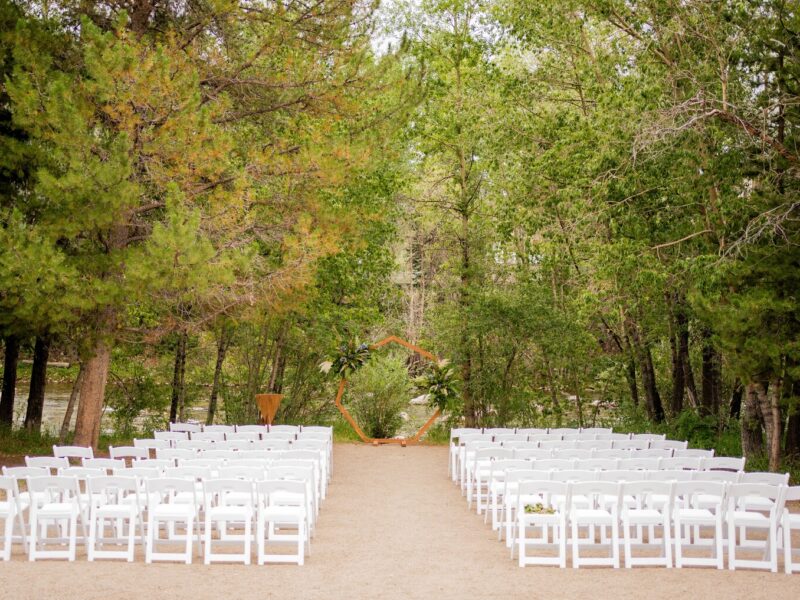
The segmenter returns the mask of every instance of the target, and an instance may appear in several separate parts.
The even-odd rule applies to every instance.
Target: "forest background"
[[[800,96],[800,20],[796,2],[781,0],[549,0],[397,0],[380,5],[369,0],[138,0],[93,2],[0,0],[0,322],[4,351],[0,422],[4,449],[52,441],[54,435],[97,446],[101,436],[131,437],[178,420],[240,423],[256,420],[255,393],[284,393],[278,422],[332,423],[347,435],[333,404],[336,382],[318,369],[343,343],[395,334],[452,361],[460,397],[429,437],[438,440],[456,422],[472,426],[612,426],[619,430],[664,432],[774,470],[791,465],[800,452],[800,260],[798,216]],[[363,420],[389,434],[398,432],[421,365],[411,356],[389,353],[370,363],[349,399]],[[71,401],[63,427],[41,431],[47,388],[57,382],[69,384]]]

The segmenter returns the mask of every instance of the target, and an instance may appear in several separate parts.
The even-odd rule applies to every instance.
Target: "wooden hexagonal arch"
[[[366,436],[342,403],[342,399],[347,383],[347,378],[342,378],[339,385],[335,401],[337,408],[353,428],[363,442],[375,444],[391,444],[396,443],[404,446],[409,443],[413,444],[419,442],[420,439],[440,415],[441,411],[438,407],[428,421],[419,429],[415,435],[408,439],[388,438],[371,438]],[[408,349],[435,363],[440,361],[435,355],[396,336],[390,336],[369,346],[370,350],[376,349],[389,344],[394,343],[403,346]]]

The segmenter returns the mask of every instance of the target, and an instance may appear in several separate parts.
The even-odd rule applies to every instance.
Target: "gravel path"
[[[304,567],[273,565],[264,566],[180,564],[144,565],[140,551],[134,564],[107,561],[88,563],[82,555],[76,563],[52,562],[28,563],[19,550],[10,564],[0,564],[0,599],[119,600],[157,598],[204,600],[264,598],[321,599],[462,599],[653,598],[793,598],[800,594],[800,576],[749,571],[717,571],[709,568],[673,570],[660,568],[627,570],[597,569],[518,568],[481,518],[469,511],[457,488],[446,479],[446,447],[375,447],[342,444],[335,447],[335,472],[312,545],[312,554]]]

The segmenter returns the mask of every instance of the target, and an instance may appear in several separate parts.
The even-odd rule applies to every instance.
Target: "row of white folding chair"
[[[477,444],[474,450],[468,447],[465,455],[472,461],[463,468],[462,490],[471,502],[473,486],[479,461],[483,461],[484,467],[488,468],[491,461],[498,458],[511,459],[546,460],[552,456],[561,457],[554,460],[587,461],[639,460],[650,466],[640,468],[698,468],[740,470],[744,469],[744,458],[716,457],[672,457],[667,454],[672,451],[652,450],[629,451],[625,450],[598,450],[594,451],[576,450],[561,450],[557,452],[547,449],[526,449],[499,447],[495,445],[483,445]],[[660,461],[664,461],[664,467],[660,466]]]
[[[202,511],[205,516],[205,562],[240,560],[246,564],[250,562],[251,521],[257,513],[258,562],[303,562],[309,532],[306,483],[294,480],[260,480],[255,482],[239,479],[202,481],[202,503],[198,501],[196,481],[183,477],[140,480],[134,477],[100,475],[86,479],[87,494],[82,491],[78,476],[28,476],[27,484],[30,501],[25,505],[18,491],[17,478],[4,476],[0,480],[0,490],[5,491],[7,512],[0,511],[0,517],[6,520],[2,559],[9,560],[15,519],[27,509],[29,513],[29,537],[23,538],[30,561],[39,558],[64,558],[75,561],[78,522],[82,525],[90,562],[98,558],[123,558],[133,561],[135,538],[146,541],[146,561],[179,559],[191,563],[193,531]],[[240,539],[245,546],[241,555],[212,553],[212,526],[227,529],[229,522],[241,522],[246,534],[238,538],[222,535],[223,542]],[[169,524],[168,530],[172,531],[176,521],[186,524],[186,550],[181,553],[159,553],[154,549],[162,521]],[[265,541],[295,541],[299,547],[296,555],[270,555],[265,552]],[[289,524],[298,529],[296,534],[276,534],[276,527]],[[126,547],[120,550],[107,550],[97,544],[122,542]],[[55,538],[47,537],[50,524],[59,524],[60,535]],[[108,539],[105,535],[107,521],[115,525],[116,536]],[[65,544],[67,549],[48,549],[41,544]],[[144,522],[145,510],[149,524],[145,537]],[[120,540],[125,522],[128,526],[127,534]],[[146,501],[139,498],[143,490]]]
[[[550,451],[577,450],[577,443],[569,442],[517,442],[511,441],[497,442],[482,436],[465,436],[458,446],[454,446],[455,453],[451,455],[451,475],[454,481],[459,483],[463,491],[466,486],[466,473],[468,469],[468,465],[472,460],[476,449],[491,447],[518,448],[525,450],[546,450]]]
[[[725,471],[704,471],[670,470],[649,471],[641,470],[628,471],[622,470],[596,471],[574,469],[570,470],[547,470],[511,468],[493,489],[491,500],[492,528],[498,530],[498,537],[502,539],[505,530],[507,545],[510,544],[509,530],[514,517],[513,513],[515,504],[516,488],[522,480],[553,480],[566,481],[579,480],[636,481],[640,480],[673,482],[680,481],[709,481],[727,484],[736,484],[740,483],[784,486],[788,484],[788,474],[764,473],[740,473]],[[750,507],[755,510],[768,510],[772,507],[753,500]]]
[[[298,457],[304,453],[312,453],[319,459],[320,485],[320,491],[322,498],[326,498],[327,488],[331,475],[331,458],[325,443],[317,440],[299,440],[289,445],[253,446],[248,449],[228,449],[162,448],[156,450],[156,458],[166,459],[217,458],[221,459],[254,458],[276,458],[281,455],[287,458]]]
[[[637,470],[644,471],[676,470],[701,471],[741,472],[744,468],[744,458],[738,459],[726,457],[719,457],[703,459],[660,458],[626,458],[570,459],[566,458],[556,459],[530,459],[513,456],[505,456],[489,455],[485,461],[479,452],[476,457],[476,465],[474,469],[474,484],[468,487],[468,501],[471,507],[472,493],[473,489],[477,505],[477,511],[479,515],[485,507],[483,502],[484,492],[488,495],[496,488],[495,483],[503,480],[505,471],[509,468],[524,468],[540,470],[573,470],[577,469],[599,471]]]
[[[136,466],[154,465],[156,461],[173,461],[179,464],[212,465],[222,465],[243,464],[245,460],[255,464],[260,461],[268,461],[274,463],[296,460],[308,461],[314,468],[314,483],[315,505],[327,497],[327,490],[329,474],[324,452],[313,449],[297,449],[285,451],[207,451],[196,453],[187,449],[164,449],[158,451],[157,459],[139,459],[132,462]]]
[[[454,482],[458,483],[464,492],[467,484],[467,474],[468,466],[474,458],[474,454],[478,449],[487,448],[508,448],[508,446],[484,440],[467,441],[463,446],[458,447],[452,475]],[[636,452],[638,456],[666,456],[671,452],[673,457],[714,457],[714,450],[693,449],[673,450],[654,448],[650,449],[612,448],[610,449],[597,449],[589,450],[592,458],[624,456],[624,452]],[[572,447],[520,447],[512,446],[519,457],[526,456],[537,456],[540,451],[549,452],[553,455],[561,456],[565,453],[570,453],[574,456],[588,456],[582,453],[581,449]]]
[[[254,424],[246,425],[205,425],[197,423],[169,423],[169,431],[193,433],[200,432],[220,432],[225,433],[248,432],[274,432],[276,431],[298,433],[303,428],[299,425],[261,425]],[[320,428],[323,429],[330,429],[332,432],[332,428]],[[311,425],[311,429],[315,428]]]
[[[519,548],[519,564],[555,564],[566,568],[566,545],[571,542],[573,566],[606,564],[616,568],[620,567],[619,545],[624,544],[626,568],[637,564],[672,566],[672,540],[674,540],[675,566],[704,565],[723,569],[723,526],[727,524],[728,565],[731,570],[740,567],[762,568],[777,571],[777,533],[784,510],[786,487],[763,484],[728,484],[711,481],[643,481],[618,483],[598,480],[592,481],[524,481],[519,484],[516,502],[515,530],[512,534],[512,559],[515,549]],[[766,560],[749,560],[736,557],[737,549],[746,547],[736,535],[736,528],[756,529],[767,532],[766,553]],[[526,550],[533,545],[556,546],[558,557],[530,557]],[[632,557],[633,542],[661,549],[660,557]],[[609,558],[580,556],[580,547],[603,545],[609,550]],[[662,527],[662,537],[644,543],[638,532],[643,527]],[[694,549],[711,546],[711,556],[684,556],[683,551],[687,544]],[[755,497],[771,505],[767,515],[753,511],[748,505]],[[543,535],[530,541],[527,536],[528,527],[540,527]],[[701,526],[713,529],[713,538],[697,538]],[[545,510],[525,510],[531,503],[541,504]],[[695,526],[695,537],[685,535],[686,526]],[[600,527],[602,533],[599,544],[595,536],[595,527]],[[588,537],[580,536],[581,528],[588,531]],[[632,535],[632,527],[637,527],[637,536]],[[549,539],[551,529],[554,543]]]
[[[241,464],[244,460],[261,461],[266,460],[273,464],[287,465],[291,461],[302,461],[312,466],[314,473],[313,487],[314,504],[317,508],[321,500],[326,499],[327,479],[323,452],[316,450],[291,450],[291,451],[267,453],[263,452],[241,453],[234,453],[221,457],[214,457],[185,453],[180,453],[174,456],[162,457],[159,467],[163,469],[174,467],[176,461],[188,463],[194,466],[205,466],[229,464]],[[70,465],[66,458],[44,457],[26,457],[26,466],[44,468],[49,473],[54,475],[63,473]],[[125,459],[99,458],[83,458],[83,468],[98,469],[107,474],[126,468]],[[133,461],[134,466],[155,466],[157,459],[146,459],[140,458]]]

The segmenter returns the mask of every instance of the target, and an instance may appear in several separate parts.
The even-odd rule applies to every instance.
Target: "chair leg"
[[[525,540],[526,534],[526,528],[524,523],[520,524],[519,521],[516,525],[518,538],[517,542],[518,550],[518,562],[520,567],[525,567],[525,558],[526,544]],[[512,542],[512,558],[513,560],[514,546]]]
[[[208,515],[206,515],[205,522],[204,533],[205,531],[204,548],[204,564],[208,566],[211,562],[211,527],[211,522]]]
[[[721,516],[718,515],[716,520],[715,529],[715,543],[717,564],[717,568],[721,570],[724,568],[723,543],[723,530]]]
[[[624,557],[625,563],[625,567],[629,569],[632,567],[632,556],[630,534],[630,524],[627,520],[623,520],[622,526],[623,528]]]
[[[196,520],[191,517],[189,517],[187,521],[186,532],[185,564],[191,564],[192,560],[193,550],[193,537],[194,537],[191,533],[195,525],[194,521]]]
[[[675,539],[674,538],[675,546],[675,564],[676,568],[682,568],[683,564],[682,557],[682,540],[683,538],[680,521],[676,519],[674,523]]]
[[[735,570],[735,557],[736,535],[736,530],[735,525],[731,522],[728,526],[728,565],[730,570]]]
[[[577,521],[573,520],[571,530],[572,528],[572,552],[573,568],[578,569],[580,560],[579,555],[579,539],[578,535],[579,531],[579,527]]]
[[[666,568],[670,569],[673,567],[671,534],[669,522],[666,518],[662,526],[663,530],[662,535],[662,540],[666,565]]]
[[[791,574],[793,570],[792,558],[791,529],[789,525],[788,519],[784,519],[783,528],[783,540],[784,562],[784,569],[786,574]]]
[[[76,557],[76,549],[77,527],[77,523],[78,515],[73,513],[69,520],[69,529],[68,527],[69,534],[68,547],[69,553],[68,562],[74,562]]]
[[[28,557],[29,561],[33,562],[36,558],[37,543],[37,529],[38,525],[37,520],[39,520],[32,516],[30,524],[30,537],[28,551]]]

